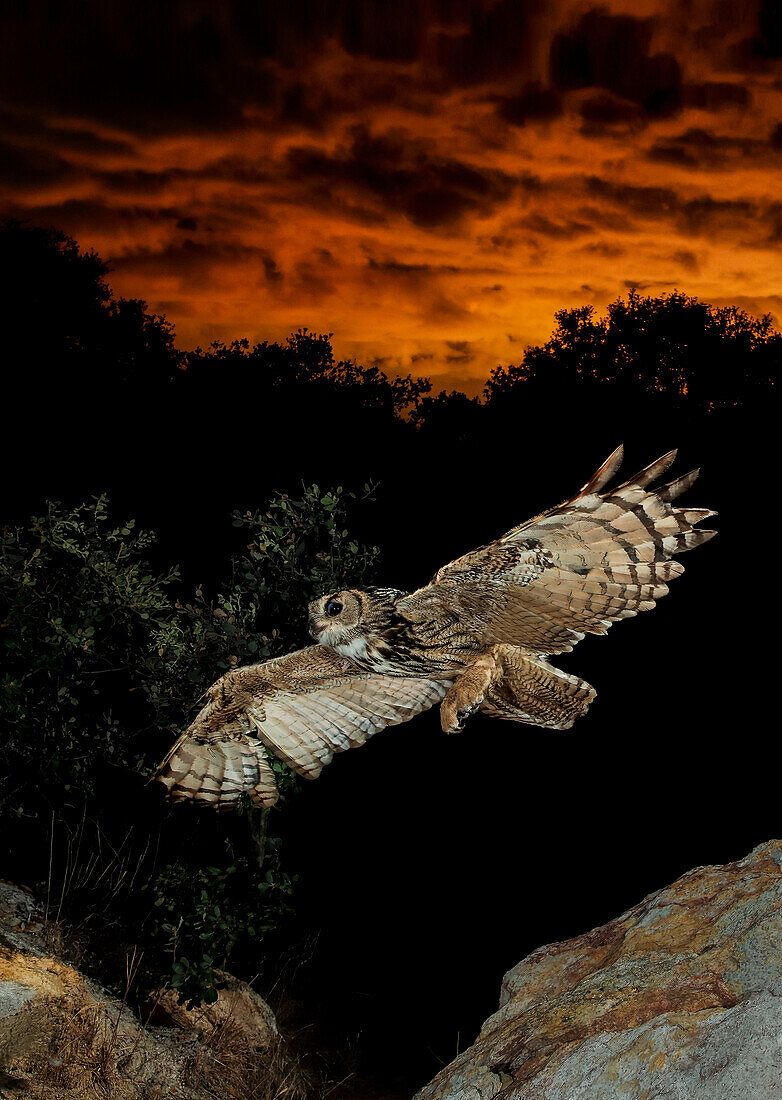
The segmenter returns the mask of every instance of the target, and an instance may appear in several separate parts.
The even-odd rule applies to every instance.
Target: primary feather
[[[223,810],[234,808],[244,793],[260,806],[272,806],[279,796],[270,759],[276,758],[307,778],[315,779],[334,754],[363,743],[376,732],[405,721],[443,699],[450,682],[375,675],[323,647],[313,646],[258,665],[242,667],[225,675],[209,689],[207,703],[162,762],[154,775],[174,801],[189,800]]]

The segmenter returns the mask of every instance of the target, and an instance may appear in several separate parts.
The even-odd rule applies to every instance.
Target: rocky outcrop
[[[475,1043],[417,1094],[416,1100],[727,1100],[782,1100],[782,841],[770,841],[737,863],[695,869],[610,923],[587,934],[536,950],[504,976],[498,1011],[486,1021]]]
[[[48,1100],[86,1100],[100,1095],[125,1100],[202,1100],[219,1095],[247,1100],[263,1095],[277,1095],[283,1081],[291,1100],[307,1096],[307,1082],[279,1038],[272,1010],[248,985],[224,973],[216,1003],[196,1009],[181,1007],[172,991],[163,991],[155,999],[155,1019],[168,1026],[144,1022],[125,1004],[56,955],[57,930],[46,925],[28,892],[0,881],[0,1094]]]

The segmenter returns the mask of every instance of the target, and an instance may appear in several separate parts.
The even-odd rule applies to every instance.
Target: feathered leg
[[[499,674],[494,677],[486,692],[481,711],[489,716],[552,729],[569,729],[576,719],[584,715],[596,696],[596,690],[583,679],[563,671],[550,664],[546,659],[521,647],[504,645],[494,647]]]
[[[451,733],[461,730],[465,722],[481,705],[492,682],[501,672],[497,659],[497,651],[502,650],[503,646],[494,646],[476,658],[472,664],[462,673],[444,697],[440,707],[441,725],[444,732]]]
[[[441,722],[444,732],[451,733],[462,729],[466,720],[478,709],[489,716],[554,729],[566,729],[573,725],[575,719],[585,714],[596,694],[595,689],[579,677],[563,672],[538,655],[518,646],[497,644],[481,654],[459,677],[446,695],[441,705]]]

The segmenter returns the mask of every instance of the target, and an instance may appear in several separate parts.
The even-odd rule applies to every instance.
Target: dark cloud
[[[767,230],[767,234],[764,243],[777,248],[782,242],[782,203],[772,203],[765,213],[764,223]]]
[[[568,218],[562,218],[556,221],[542,214],[534,213],[517,222],[519,226],[548,237],[558,239],[571,239],[594,231],[591,225]]]
[[[711,111],[718,111],[726,107],[748,107],[751,102],[751,95],[749,89],[744,85],[739,83],[719,82],[707,82],[699,84],[688,84],[683,87],[683,106],[689,106]]]
[[[335,293],[337,288],[335,283],[327,276],[324,265],[304,259],[295,265],[295,271],[299,286],[304,293],[312,300],[316,301]],[[267,260],[262,256],[265,273],[267,270]]]
[[[761,0],[758,15],[758,25],[755,46],[756,51],[763,56],[776,59],[782,57],[782,9],[776,0]]]
[[[618,206],[648,218],[663,218],[672,215],[679,208],[679,200],[676,192],[671,189],[655,186],[643,186],[616,182],[599,177],[590,177],[587,181],[587,190],[591,194],[610,201]]]
[[[714,233],[718,232],[732,234],[749,230],[755,232],[755,222],[760,212],[756,203],[746,200],[717,200],[708,195],[681,203],[679,214],[679,222],[685,232],[695,234]]]
[[[147,133],[172,130],[235,127],[241,123],[243,105],[254,97],[262,99],[266,74],[260,67],[248,81],[246,61],[232,26],[235,5],[205,4],[198,9],[181,1],[163,5],[154,0],[117,1],[107,6],[101,0],[81,0],[77,13],[71,4],[19,4],[7,15],[0,43],[0,98],[64,114],[103,119],[124,128]],[[224,79],[233,70],[232,80]]]
[[[279,174],[271,165],[268,157],[237,156],[220,157],[197,168],[171,168],[156,170],[131,168],[107,172],[98,170],[94,175],[111,192],[133,195],[154,196],[163,192],[173,183],[184,180],[204,180],[234,182],[244,185],[259,185],[278,182]]]
[[[581,205],[574,210],[574,214],[597,229],[605,230],[611,232],[632,233],[637,227],[636,221],[628,215],[627,211],[609,203],[601,206],[591,202]]]
[[[597,177],[591,177],[586,181],[588,190],[620,208],[624,207],[639,216],[652,220],[668,220],[682,232],[689,235],[717,234],[735,237],[739,235],[755,240],[757,244],[763,243],[757,236],[757,227],[769,211],[756,202],[745,199],[716,199],[707,194],[688,200],[671,188],[649,187],[618,183]]]
[[[682,105],[682,78],[680,65],[673,55],[666,53],[650,54],[653,20],[611,15],[599,8],[584,14],[576,26],[556,35],[551,43],[550,60],[552,83],[562,91],[597,86],[621,98],[638,104],[651,116],[675,113]]]
[[[538,81],[526,85],[523,91],[517,95],[494,97],[498,105],[497,111],[500,117],[513,125],[524,126],[529,122],[548,121],[559,117],[563,110],[561,95],[554,89],[545,87]]]
[[[470,341],[468,340],[446,340],[445,344],[449,352],[445,357],[446,362],[454,364],[466,365],[475,360],[476,354]]]
[[[154,196],[159,194],[175,179],[184,177],[185,173],[179,170],[153,171],[138,169],[130,169],[121,171],[100,173],[99,177],[109,191],[127,194],[138,194],[144,196]]]
[[[15,141],[21,140],[25,144],[33,143],[37,149],[49,148],[65,152],[83,153],[96,155],[124,153],[131,153],[133,148],[127,141],[104,137],[86,128],[67,125],[53,125],[29,112],[7,110],[0,110],[0,135]]]
[[[411,276],[416,277],[430,274],[432,269],[431,265],[419,263],[414,264],[393,260],[388,260],[380,261],[370,257],[367,262],[368,269],[396,276],[406,277]]]
[[[515,249],[517,242],[517,237],[508,233],[500,233],[478,238],[481,250],[487,252],[498,252],[504,254],[510,254]]]
[[[764,67],[770,61],[782,57],[782,8],[777,0],[760,0],[757,9],[757,18],[753,33],[739,43],[734,50],[732,56],[734,63],[741,67],[753,68]]]
[[[645,112],[639,104],[633,101],[608,92],[602,92],[588,97],[580,103],[580,114],[587,125],[585,129],[598,132],[605,128],[620,125],[635,125],[645,120]]]
[[[82,170],[76,168],[56,153],[48,150],[14,144],[0,139],[0,183],[15,189],[34,189],[77,177],[84,174]]]
[[[218,159],[190,175],[217,180],[222,179],[249,185],[257,185],[270,182],[276,179],[276,173],[271,169],[268,157],[225,156]]]
[[[258,262],[258,283],[268,283],[269,254],[266,249],[237,242],[219,241],[200,241],[187,238],[171,243],[161,249],[143,248],[131,253],[111,258],[111,269],[123,274],[131,273],[135,275],[154,276],[162,271],[179,279],[181,287],[193,290],[213,287],[217,279],[217,269],[227,265],[232,266],[238,263]],[[271,282],[279,281],[272,278]]]
[[[434,292],[421,306],[420,315],[426,321],[438,324],[463,321],[470,318],[470,312],[459,303],[439,293]]]
[[[626,248],[606,242],[599,241],[589,243],[581,246],[581,251],[591,254],[610,259],[614,259],[625,254]]]
[[[272,285],[280,284],[283,280],[283,274],[280,270],[276,260],[268,251],[262,250],[260,253],[260,258],[266,282]]]
[[[368,260],[367,265],[370,270],[397,277],[412,278],[428,277],[437,274],[456,274],[465,270],[455,265],[437,265],[425,263],[408,263],[396,260],[378,260],[371,256]]]
[[[437,5],[436,25],[438,29],[437,38],[436,60],[446,78],[458,84],[475,84],[526,71],[537,50],[539,40],[538,17],[546,11],[546,0],[499,0],[493,3],[480,3],[473,0],[458,0]]]
[[[672,141],[658,141],[647,152],[648,159],[665,163],[679,167],[698,168],[702,161],[683,145]]]
[[[653,280],[649,281],[630,279],[625,279],[623,282],[624,287],[629,290],[639,290],[660,289],[668,287],[673,287],[676,285],[674,282]]]
[[[702,168],[721,169],[733,160],[740,159],[745,162],[752,158],[767,158],[771,155],[767,142],[758,139],[733,137],[701,128],[690,128],[683,133],[659,140],[652,145],[646,154],[649,159],[687,168]]]
[[[499,202],[507,200],[514,188],[513,178],[498,170],[479,169],[459,161],[430,154],[426,143],[397,130],[374,136],[366,126],[353,127],[349,144],[331,155],[313,147],[297,147],[287,153],[291,178],[328,190],[336,203],[335,191],[346,188],[381,200],[385,209],[404,214],[415,224],[427,228],[453,225],[469,213],[489,213]]]
[[[597,7],[551,37],[551,5],[544,0],[352,0],[294,0],[287,4],[260,4],[255,0],[173,0],[163,5],[156,0],[81,0],[77,13],[71,4],[7,4],[0,42],[0,97],[14,103],[40,144],[97,155],[131,150],[122,139],[100,135],[88,123],[48,129],[46,118],[53,113],[97,121],[141,135],[248,130],[321,130],[336,117],[387,104],[423,114],[436,113],[443,90],[487,84],[502,119],[516,126],[557,119],[563,110],[563,93],[577,89],[602,89],[580,105],[587,133],[673,112],[684,104],[711,110],[747,106],[751,98],[745,85],[722,80],[683,83],[680,62],[670,53],[651,52],[654,20],[614,15]],[[772,0],[761,0],[756,28],[748,26],[743,51],[764,60],[778,56],[778,20]],[[551,84],[540,83],[541,58],[549,55]],[[712,22],[699,31],[719,36]],[[430,216],[424,195],[421,219]],[[732,25],[748,17],[732,15]]]
[[[695,253],[689,250],[678,250],[673,255],[673,260],[687,271],[695,273],[699,270],[699,262]]]
[[[70,199],[60,203],[20,204],[8,204],[8,213],[23,220],[30,219],[41,225],[54,225],[76,235],[98,233],[102,234],[125,231],[150,225],[167,225],[187,231],[192,231],[191,227],[195,220],[185,214],[177,207],[144,207],[132,204],[111,205],[100,199]]]
[[[392,5],[385,0],[348,0],[341,8],[336,27],[341,43],[348,52],[357,55],[364,55],[383,61],[412,62],[420,55],[426,32],[426,27],[420,3],[415,0],[396,0]]]
[[[544,0],[395,0],[295,0],[287,4],[260,4],[255,0],[174,0],[162,4],[155,0],[81,0],[77,12],[71,4],[22,4],[6,7],[0,45],[0,97],[41,114],[50,112],[96,119],[138,134],[246,129],[248,113],[259,112],[266,126],[304,125],[317,130],[332,113],[356,109],[361,103],[393,103],[412,95],[422,109],[433,109],[422,92],[427,85],[472,84],[495,80],[499,75],[524,73],[539,46],[538,19]],[[361,68],[362,79],[353,92],[339,81],[318,80],[314,67],[337,43]],[[412,92],[409,68],[417,66],[418,92]],[[382,72],[380,66],[396,66],[396,73]]]

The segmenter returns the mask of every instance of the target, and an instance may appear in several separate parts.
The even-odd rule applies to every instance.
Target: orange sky
[[[3,33],[0,202],[5,212],[62,228],[110,262],[114,292],[143,299],[175,323],[180,348],[235,338],[280,339],[298,327],[333,332],[336,353],[475,392],[496,364],[517,361],[525,345],[548,338],[556,309],[590,303],[601,309],[632,285],[655,295],[673,288],[782,319],[782,188],[782,68],[779,18],[770,2],[743,5],[711,1],[629,4],[483,2],[302,4],[295,15],[264,13],[245,3],[174,4],[164,17],[150,4],[103,6],[86,2],[79,22],[21,15]]]

